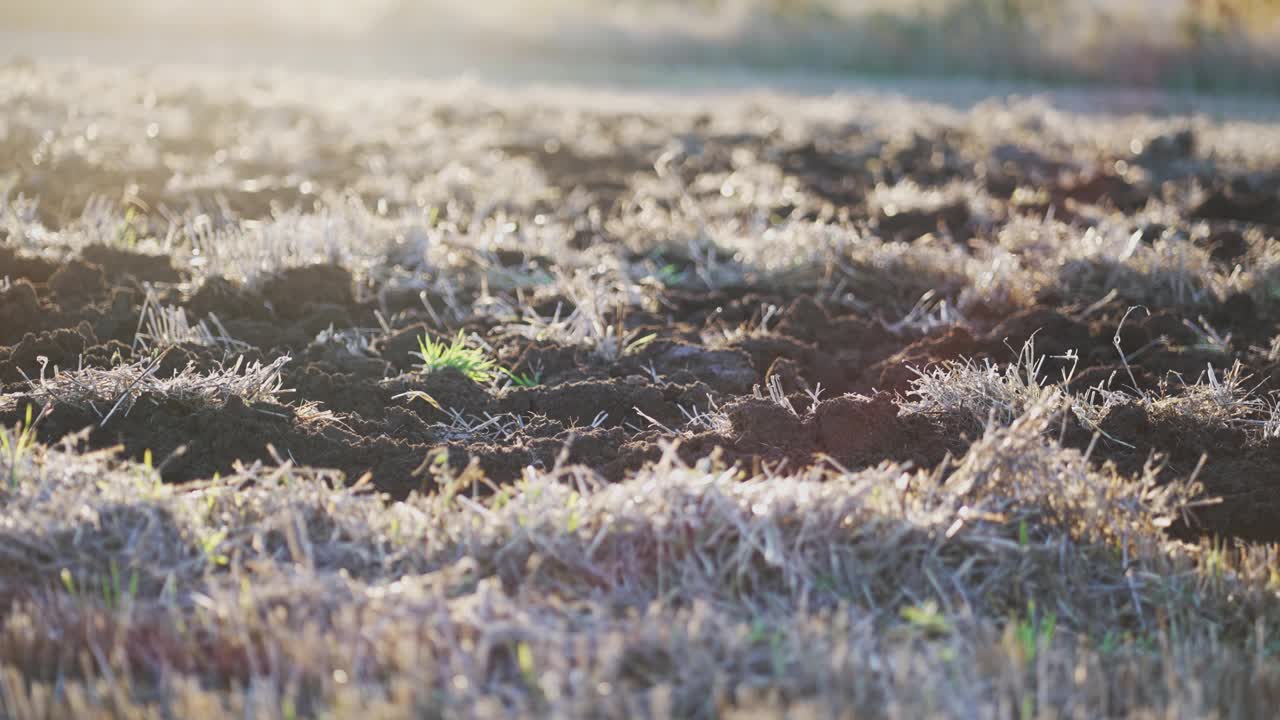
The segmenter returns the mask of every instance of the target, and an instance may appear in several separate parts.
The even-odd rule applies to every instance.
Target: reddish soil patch
[[[27,382],[46,368],[108,367],[139,359],[128,344],[143,297],[127,285],[145,280],[197,319],[216,313],[223,328],[248,347],[171,347],[156,371],[164,377],[188,368],[209,373],[239,357],[265,361],[287,350],[284,404],[249,405],[234,399],[222,407],[190,408],[147,395],[105,425],[93,414],[58,405],[38,429],[46,440],[87,429],[92,447],[121,446],[134,458],[151,451],[166,480],[181,482],[229,472],[234,462],[273,461],[273,453],[299,462],[341,469],[354,478],[370,472],[376,485],[396,497],[433,486],[433,475],[419,470],[438,449],[456,473],[475,463],[493,484],[513,481],[528,466],[547,468],[566,462],[586,465],[614,480],[661,456],[661,442],[680,436],[678,453],[690,462],[716,450],[721,460],[752,470],[799,467],[820,461],[852,469],[895,460],[930,468],[971,441],[943,419],[899,414],[894,396],[907,392],[919,372],[946,361],[1013,362],[1029,340],[1044,359],[1043,377],[1052,380],[1074,369],[1073,388],[1103,385],[1151,390],[1179,374],[1192,381],[1206,366],[1244,357],[1261,378],[1280,377],[1280,364],[1271,367],[1245,351],[1271,328],[1249,297],[1235,296],[1214,309],[1241,338],[1231,348],[1208,350],[1184,314],[1162,311],[1120,323],[1125,306],[1094,308],[1086,317],[1074,308],[1041,306],[975,326],[946,328],[927,334],[890,331],[880,320],[803,295],[757,295],[747,288],[700,297],[676,290],[662,301],[675,315],[631,318],[633,327],[659,338],[613,363],[581,348],[495,336],[495,353],[516,373],[539,377],[535,387],[481,385],[450,369],[421,375],[412,356],[422,335],[447,336],[426,322],[411,321],[373,338],[365,348],[314,341],[320,329],[349,326],[369,311],[356,301],[350,273],[331,264],[298,268],[265,278],[254,288],[211,277],[184,298],[172,281],[181,277],[160,259],[98,248],[35,281],[19,280],[3,291],[0,379],[20,400],[0,422],[20,421]],[[1266,519],[1280,497],[1265,481],[1276,454],[1270,443],[1247,442],[1241,430],[1215,431],[1148,417],[1128,405],[1113,409],[1102,429],[1121,443],[1106,441],[1103,456],[1134,472],[1153,450],[1175,449],[1164,472],[1171,478],[1191,472],[1203,451],[1211,456],[1201,475],[1208,493],[1225,501],[1199,511],[1178,533],[1224,533],[1251,539],[1280,539]],[[700,330],[733,317],[743,323],[765,302],[785,306],[772,328],[709,347]],[[723,424],[689,430],[689,418],[719,410]],[[753,394],[769,380],[788,394],[785,404]],[[1128,360],[1125,368],[1113,341],[1118,331]]]
[[[873,396],[845,395],[804,407],[800,397],[792,397],[790,408],[771,399],[748,397],[735,400],[723,408],[731,424],[727,432],[710,432],[697,435],[685,443],[681,453],[692,459],[714,448],[722,449],[722,459],[750,467],[793,468],[823,461],[833,462],[839,467],[850,469],[873,465],[885,460],[894,460],[929,467],[941,461],[948,452],[963,452],[967,441],[936,420],[920,416],[902,416],[890,395],[883,393]]]

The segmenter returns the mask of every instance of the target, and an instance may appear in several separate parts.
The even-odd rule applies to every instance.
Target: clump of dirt
[[[247,404],[234,395],[220,406],[191,407],[165,397],[142,394],[127,410],[106,419],[69,404],[57,404],[36,429],[45,442],[85,430],[90,447],[122,446],[127,456],[140,460],[149,451],[164,481],[181,482],[231,473],[235,462],[273,462],[278,457],[310,465],[340,469],[352,480],[368,472],[381,487],[402,489],[413,482],[413,470],[428,453],[430,447],[417,447],[386,436],[360,437],[336,423],[302,418],[292,407],[267,403]],[[11,424],[21,419],[29,400],[20,399],[16,410],[0,421]]]
[[[919,377],[917,370],[922,372],[942,362],[964,358],[979,359],[990,358],[993,352],[999,352],[989,340],[977,337],[968,329],[961,327],[950,327],[942,335],[918,340],[892,356],[873,365],[862,374],[861,387],[885,392],[902,394],[910,389],[912,381]]]
[[[787,465],[793,467],[831,461],[844,468],[856,468],[876,464],[887,459],[929,467],[938,463],[949,453],[962,452],[968,443],[938,419],[915,415],[904,415],[892,397],[885,392],[871,396],[849,394],[814,403],[810,398],[792,397],[783,402],[774,399],[749,396],[733,400],[720,408],[730,424],[727,429],[701,433],[685,443],[694,450],[688,458],[719,449],[723,461],[740,463],[750,467]]]
[[[530,466],[545,470],[564,464],[581,465],[597,469],[605,478],[618,481],[626,472],[638,469],[644,462],[657,459],[657,452],[648,452],[653,446],[627,448],[629,432],[621,428],[577,428],[562,430],[551,437],[527,437],[504,442],[481,441],[477,442],[454,441],[443,445],[448,467],[455,473],[463,472],[473,461],[489,481],[507,482],[521,476],[524,468]],[[490,486],[477,486],[472,489],[481,493],[490,491]]]
[[[11,345],[21,340],[25,334],[38,330],[42,325],[42,315],[45,311],[41,306],[37,291],[28,280],[23,279],[11,284],[9,288],[0,291],[0,346]]]
[[[509,144],[499,148],[508,156],[529,158],[540,168],[550,183],[567,193],[579,189],[590,192],[604,212],[611,211],[628,189],[628,179],[631,174],[652,169],[653,160],[641,153],[617,152],[606,155],[585,155],[580,150],[558,141],[530,145]]]
[[[33,257],[22,254],[4,244],[0,244],[0,278],[7,277],[13,280],[24,279],[34,283],[46,283],[58,268],[57,264],[37,257]]]
[[[639,375],[618,380],[590,380],[536,388],[512,388],[500,399],[499,408],[503,412],[541,415],[561,422],[570,427],[618,427],[628,423],[637,428],[648,427],[654,422],[674,428],[683,422],[679,407],[683,404],[690,408],[706,406],[711,391],[705,385],[670,385],[656,386]]]
[[[783,390],[786,395],[805,394],[817,391],[805,379],[803,369],[794,360],[784,357],[778,357],[770,366],[766,374],[766,382],[774,383]]]
[[[892,355],[910,342],[910,336],[900,336],[890,332],[879,320],[870,320],[853,315],[832,315],[811,297],[798,297],[784,310],[776,327],[772,332],[757,332],[733,339],[728,346],[749,356],[758,380],[764,379],[779,360],[788,360],[796,380],[816,389],[819,384],[828,392],[841,393],[866,390],[871,386],[862,379],[864,371]]]
[[[378,349],[382,358],[398,370],[408,371],[421,361],[414,354],[420,350],[419,342],[424,337],[433,337],[426,324],[418,323],[395,331],[378,342]]]
[[[511,367],[512,372],[531,377],[537,376],[542,384],[553,385],[580,380],[589,372],[589,362],[582,349],[545,342],[535,342],[526,345],[518,353]]]
[[[972,236],[968,229],[971,213],[967,203],[960,201],[930,210],[912,210],[887,212],[883,210],[877,220],[877,228],[882,237],[886,239],[902,241],[910,241],[931,233],[941,233],[963,241]]]
[[[816,362],[817,351],[813,344],[782,335],[772,334],[755,334],[734,339],[729,343],[728,347],[745,353],[750,359],[757,376],[762,378],[777,359],[784,358],[794,361],[797,365],[807,371],[812,369]]]
[[[244,349],[201,345],[188,342],[164,348],[155,371],[156,377],[167,378],[188,368],[200,373],[210,373],[232,365],[238,357],[243,363],[264,362],[269,362],[257,349]]]
[[[1262,191],[1247,187],[1239,188],[1232,185],[1228,185],[1214,190],[1198,205],[1191,209],[1189,215],[1192,219],[1203,220],[1229,220],[1273,226],[1280,226],[1280,208],[1277,207],[1275,193]]]
[[[87,262],[101,267],[108,278],[116,282],[130,277],[137,281],[143,281],[165,283],[176,283],[182,280],[180,273],[173,267],[170,257],[165,255],[152,255],[101,245],[92,245],[82,250],[81,257]]]
[[[71,260],[60,267],[48,278],[48,286],[63,309],[69,310],[83,307],[89,300],[105,295],[107,288],[106,274],[100,266],[80,260]]]
[[[856,463],[859,458],[880,454],[886,449],[903,443],[904,428],[898,417],[898,407],[887,395],[881,394],[872,398],[850,395],[823,402],[814,411],[818,445],[845,464]]]
[[[1140,209],[1148,202],[1149,194],[1120,176],[1108,173],[1101,173],[1070,179],[1059,187],[1057,193],[1058,197],[1080,203],[1095,205],[1105,204],[1125,212],[1132,212]]]
[[[52,374],[55,368],[70,369],[78,367],[85,354],[99,344],[89,323],[82,322],[77,328],[63,328],[37,333],[26,333],[19,342],[6,349],[0,349],[0,382],[10,384],[22,382],[27,378],[40,378],[42,367]]]
[[[213,276],[204,279],[197,290],[185,304],[186,309],[196,317],[201,318],[214,314],[224,320],[242,318],[260,320],[265,320],[268,316],[265,300],[261,296],[237,283],[220,276]]]
[[[345,307],[354,304],[353,281],[350,271],[340,266],[331,264],[317,264],[303,267],[287,269],[264,280],[261,286],[261,294],[275,313],[283,319],[298,319],[316,306]]]
[[[1244,231],[1234,226],[1219,227],[1207,237],[1203,245],[1208,248],[1211,259],[1223,263],[1234,263],[1243,258],[1249,251],[1249,242]]]
[[[718,392],[732,395],[748,393],[759,380],[760,376],[753,366],[750,358],[745,352],[729,349],[709,349],[685,342],[655,342],[642,353],[639,362],[652,364],[657,372],[676,382],[702,382]]]
[[[1210,501],[1193,508],[1171,530],[1184,539],[1207,535],[1236,537],[1259,542],[1280,542],[1280,526],[1274,521],[1280,510],[1280,496],[1274,489],[1274,465],[1280,457],[1280,441],[1248,432],[1245,426],[1212,422],[1179,414],[1136,400],[1111,407],[1098,425],[1101,435],[1094,446],[1095,458],[1113,462],[1122,473],[1137,474],[1154,458],[1161,462],[1159,477],[1171,479],[1194,477],[1203,487],[1203,498]],[[1083,449],[1093,442],[1092,432],[1081,430],[1068,435],[1068,441]]]
[[[886,356],[902,345],[902,338],[890,332],[882,322],[851,315],[834,316],[811,296],[802,296],[795,299],[783,312],[776,329],[778,333],[813,343],[820,349],[829,353],[853,349],[869,353],[880,349],[881,356]]]
[[[398,402],[405,404],[425,419],[435,422],[446,422],[452,417],[451,411],[465,416],[482,417],[487,413],[513,411],[502,408],[485,388],[455,368],[444,368],[430,373],[401,375],[379,385],[389,397],[403,396]],[[430,399],[417,397],[418,392]]]
[[[745,397],[734,401],[724,407],[723,411],[731,425],[734,449],[777,457],[803,456],[812,453],[816,445],[816,430],[812,421],[800,416],[792,409],[766,398]]]

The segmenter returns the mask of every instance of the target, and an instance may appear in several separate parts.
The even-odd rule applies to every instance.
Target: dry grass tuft
[[[523,716],[713,716],[746,707],[760,713],[957,716],[1174,713],[1187,716],[1263,707],[1280,687],[1280,670],[1267,651],[1275,623],[1275,550],[1180,546],[1161,532],[1187,499],[1190,488],[1119,476],[1048,440],[1054,412],[1039,405],[1010,423],[992,428],[944,472],[911,471],[889,464],[866,471],[744,478],[709,461],[686,467],[673,454],[624,483],[600,484],[581,468],[536,473],[488,500],[447,493],[387,506],[378,497],[292,465],[243,467],[234,477],[182,488],[162,485],[153,470],[73,448],[31,447],[18,464],[0,460],[17,482],[0,496],[0,554],[7,567],[0,590],[7,607],[0,636],[0,705],[8,715],[95,713],[123,717],[151,711],[199,718],[231,712],[267,717],[326,714]]]
[[[238,357],[230,367],[202,374],[190,366],[165,379],[155,374],[165,353],[161,352],[149,361],[142,361],[109,369],[83,368],[76,370],[54,370],[50,377],[43,372],[29,383],[31,396],[43,404],[66,404],[98,417],[103,426],[118,413],[126,417],[136,401],[145,396],[160,402],[173,402],[193,410],[223,406],[233,396],[246,404],[261,402],[275,403],[288,391],[282,386],[281,369],[291,358],[282,356],[264,366],[259,360],[245,365],[243,357]]]

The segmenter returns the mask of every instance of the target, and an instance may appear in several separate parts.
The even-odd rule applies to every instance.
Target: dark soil
[[[100,245],[95,245],[83,249],[82,256],[86,262],[100,266],[105,274],[113,281],[119,281],[131,278],[140,281],[171,283],[178,282],[183,278],[173,266],[169,257],[162,255],[152,255]]]
[[[1149,461],[1157,460],[1161,478],[1183,478],[1193,476],[1203,485],[1205,496],[1217,501],[1193,509],[1172,530],[1180,536],[1191,537],[1202,534],[1227,535],[1260,542],[1280,542],[1280,496],[1274,488],[1276,462],[1280,459],[1280,439],[1259,437],[1240,426],[1217,425],[1158,411],[1136,401],[1111,408],[1100,425],[1099,455],[1116,464],[1122,472],[1139,473]],[[1093,438],[1078,432],[1073,441],[1083,448]]]
[[[343,470],[350,481],[369,473],[375,486],[395,497],[435,487],[442,472],[460,473],[474,464],[493,486],[515,481],[526,468],[576,462],[614,480],[660,457],[668,441],[690,462],[717,451],[719,460],[756,472],[821,463],[851,469],[893,460],[931,468],[973,441],[948,420],[898,412],[918,375],[949,361],[1012,364],[1033,344],[1044,380],[1068,382],[1074,392],[1101,387],[1154,397],[1175,395],[1207,370],[1242,363],[1261,393],[1280,389],[1280,365],[1262,351],[1280,331],[1269,298],[1239,294],[1192,308],[1130,311],[1135,302],[1121,297],[1097,307],[1043,293],[1037,304],[1012,313],[974,308],[964,323],[928,330],[894,325],[904,315],[899,277],[856,292],[861,301],[752,275],[704,291],[695,284],[650,285],[645,304],[614,320],[624,331],[653,339],[612,361],[586,347],[523,338],[483,318],[463,319],[460,328],[483,337],[502,366],[533,384],[475,382],[453,369],[422,373],[413,354],[424,334],[447,342],[459,330],[424,312],[417,289],[385,286],[333,263],[297,267],[242,283],[219,276],[194,277],[167,257],[97,244],[60,263],[16,249],[5,234],[0,242],[0,378],[6,400],[0,423],[19,423],[36,395],[29,384],[60,369],[109,368],[151,357],[133,341],[147,293],[185,309],[192,321],[208,320],[240,343],[205,347],[188,343],[169,349],[154,371],[165,378],[189,368],[202,373],[288,354],[279,402],[188,407],[145,394],[110,419],[57,402],[38,428],[48,442],[84,430],[90,447],[120,447],[137,459],[150,452],[166,480],[180,483],[232,471],[235,463],[285,459]],[[1099,211],[1133,213],[1157,199],[1172,203],[1179,183],[1207,188],[1180,202],[1182,222],[1135,227],[1149,245],[1178,237],[1200,244],[1222,268],[1244,267],[1272,244],[1280,219],[1276,178],[1179,177],[1174,169],[1194,154],[1195,135],[1155,140],[1130,159],[1153,179],[1076,167],[1022,147],[1003,144],[976,158],[960,151],[966,139],[946,133],[861,145],[855,129],[844,140],[785,144],[766,134],[717,135],[695,124],[687,152],[669,170],[689,188],[705,173],[733,173],[737,150],[764,156],[824,205],[766,207],[773,223],[784,219],[847,222],[890,243],[931,242],[966,244],[990,231],[989,218],[966,200],[921,208],[875,208],[867,197],[880,184],[910,179],[926,189],[970,179],[997,200],[1004,218],[1033,213],[1088,226]],[[1095,458],[1137,473],[1153,453],[1164,453],[1163,478],[1187,477],[1206,456],[1198,478],[1217,503],[1200,508],[1174,531],[1280,541],[1279,440],[1262,440],[1242,427],[1209,427],[1153,412],[1137,402],[1112,407]],[[497,146],[494,151],[530,160],[555,189],[583,197],[592,210],[566,241],[573,250],[596,253],[604,243],[626,258],[692,276],[699,258],[675,241],[642,251],[610,238],[608,220],[627,212],[632,180],[654,173],[665,149],[638,146],[604,157],[556,141]],[[500,270],[551,269],[557,260],[510,243],[463,253]],[[529,301],[543,315],[572,304],[566,298],[542,296]],[[738,263],[733,253],[715,247],[698,251],[718,263]],[[464,307],[483,291],[460,281],[456,298]],[[1066,440],[1086,448],[1093,433],[1073,426]],[[1205,323],[1230,339],[1223,344],[1205,343]],[[262,208],[237,206],[243,217],[260,216]],[[779,308],[761,330],[763,307]],[[446,305],[433,289],[426,296],[438,308]]]

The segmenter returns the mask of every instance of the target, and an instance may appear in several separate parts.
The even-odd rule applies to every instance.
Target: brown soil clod
[[[1115,463],[1122,472],[1137,473],[1153,458],[1161,463],[1161,477],[1171,480],[1193,477],[1201,484],[1203,503],[1191,509],[1172,528],[1173,534],[1190,539],[1203,535],[1236,537],[1259,542],[1280,542],[1280,524],[1275,521],[1280,508],[1280,497],[1274,492],[1274,463],[1280,455],[1280,445],[1275,440],[1250,437],[1243,427],[1204,422],[1194,418],[1152,409],[1136,401],[1112,407],[1098,425],[1102,435],[1096,447],[1098,457]],[[1093,441],[1089,433],[1081,433],[1073,440],[1082,447]]]
[[[220,276],[211,276],[203,280],[199,287],[185,304],[189,312],[200,318],[213,314],[224,320],[239,318],[263,319],[267,317],[265,302],[261,296],[248,290],[239,284]]]
[[[879,232],[885,239],[907,241],[913,240],[929,233],[943,233],[963,240],[968,239],[967,226],[972,215],[966,202],[956,202],[934,210],[910,210],[892,213],[882,212],[877,219],[877,227]]]
[[[644,356],[660,373],[667,375],[682,372],[686,373],[693,379],[704,382],[717,391],[728,394],[742,394],[750,391],[751,386],[757,382],[759,377],[746,353],[735,350],[713,350],[686,343],[674,342],[661,342],[646,350]]]
[[[1190,218],[1201,220],[1218,220],[1239,221],[1280,227],[1280,209],[1277,205],[1275,194],[1246,190],[1242,191],[1229,187],[1215,189],[1198,205],[1191,210]]]
[[[13,280],[24,279],[34,283],[46,283],[58,269],[58,264],[38,257],[33,257],[20,253],[4,244],[0,244],[0,277],[7,277]]]
[[[817,440],[822,449],[842,463],[851,466],[865,463],[869,457],[878,458],[894,454],[902,445],[904,428],[898,417],[898,407],[888,395],[882,393],[872,397],[848,395],[822,402],[816,409]]]
[[[29,378],[34,379],[41,377],[42,364],[50,374],[57,368],[72,369],[77,367],[85,353],[97,344],[97,339],[88,323],[82,323],[76,329],[63,328],[37,333],[28,333],[17,343],[8,349],[0,348],[0,382],[14,384]]]
[[[998,352],[989,341],[981,339],[965,328],[952,326],[939,336],[925,338],[913,343],[891,357],[877,363],[864,371],[862,381],[865,387],[889,393],[904,393],[910,389],[911,383],[918,375],[918,371],[924,371],[941,362],[966,358],[980,358],[989,356],[993,351]]]
[[[14,282],[8,289],[0,290],[0,346],[13,344],[19,341],[26,333],[36,331],[41,327],[43,310],[36,290],[29,281],[24,279]]]
[[[60,267],[49,278],[48,285],[60,305],[67,310],[78,309],[91,299],[105,293],[107,288],[106,274],[100,266],[79,260],[71,260]]]
[[[83,249],[80,256],[87,262],[100,266],[109,279],[116,280],[131,278],[140,281],[171,283],[181,282],[182,277],[173,266],[170,257],[163,255],[152,255],[101,245],[93,245]]]
[[[295,319],[304,314],[309,306],[351,306],[354,301],[352,276],[346,268],[330,264],[319,264],[288,269],[267,278],[262,284],[261,293],[274,311],[282,318]]]
[[[812,422],[798,415],[795,411],[767,398],[743,397],[723,407],[723,411],[729,420],[734,434],[735,446],[743,450],[753,451],[762,454],[775,454],[780,457],[795,455],[806,456],[811,453],[815,445],[816,432]]]

